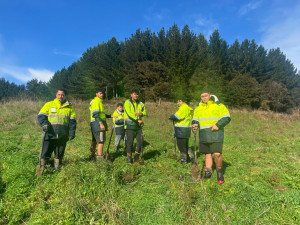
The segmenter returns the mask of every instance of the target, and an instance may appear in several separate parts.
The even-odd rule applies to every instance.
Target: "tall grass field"
[[[232,121],[225,129],[225,138],[223,151],[225,184],[218,184],[215,170],[211,179],[194,181],[191,176],[191,164],[180,165],[178,148],[177,150],[177,161],[174,157],[174,144],[172,123],[167,118],[177,111],[176,103],[164,103],[160,105],[146,102],[147,115],[144,119],[144,163],[127,164],[123,141],[119,154],[113,153],[113,144],[109,145],[112,162],[99,162],[89,161],[91,136],[89,121],[89,102],[73,101],[78,123],[75,139],[67,144],[62,170],[58,173],[51,167],[45,170],[43,176],[36,178],[35,173],[41,147],[42,133],[37,120],[37,114],[45,102],[13,101],[0,103],[0,224],[175,224],[300,224],[300,114],[279,114],[270,112],[238,110],[230,109]],[[113,113],[119,100],[105,102],[106,113]],[[203,155],[198,154],[198,167],[203,168]],[[192,134],[188,145],[193,149],[194,143]],[[109,118],[108,124],[112,128],[112,122]],[[111,129],[107,132],[107,140],[110,135]],[[108,139],[104,148],[106,152]]]

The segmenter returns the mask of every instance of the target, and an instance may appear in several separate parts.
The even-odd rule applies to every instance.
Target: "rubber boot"
[[[140,153],[139,152],[135,152],[134,157],[134,162],[137,162],[139,159]]]
[[[59,172],[61,168],[61,160],[58,158],[54,158],[54,167],[55,171]]]
[[[187,162],[187,154],[185,153],[180,153],[181,163],[182,164],[186,164]]]
[[[95,161],[96,159],[95,151],[96,149],[91,146],[90,149],[90,158],[89,158],[91,161]]]
[[[217,179],[219,184],[220,184],[224,183],[224,177],[221,169],[217,169]]]
[[[104,161],[104,156],[102,155],[97,155],[96,158],[96,162],[99,162]]]
[[[212,169],[210,168],[205,168],[205,174],[204,178],[211,178],[212,174]]]
[[[132,163],[132,155],[127,153],[127,163]]]
[[[42,158],[41,160],[40,158],[40,161],[36,168],[36,176],[40,176],[42,175],[44,170],[47,163],[47,160]]]
[[[190,148],[188,148],[188,155],[190,159],[191,162],[195,162],[195,159],[193,150]]]

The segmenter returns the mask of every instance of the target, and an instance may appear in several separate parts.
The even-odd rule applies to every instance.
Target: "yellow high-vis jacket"
[[[117,116],[117,118],[113,118],[114,125],[115,127],[116,135],[123,135],[124,133],[124,112],[122,111],[118,111],[120,110],[116,109],[113,114],[113,116]]]
[[[229,112],[227,108],[223,104],[217,103],[212,100],[210,100],[206,103],[201,102],[197,108],[195,110],[192,122],[192,124],[198,124],[200,128],[199,135],[199,141],[202,143],[208,143],[223,142],[224,138],[224,128],[231,120]],[[214,124],[215,125],[220,129],[216,131],[212,131],[211,128]]]
[[[106,114],[105,115],[105,110],[103,106],[103,100],[98,97],[95,97],[90,103],[90,114],[91,124],[90,122],[92,132],[100,132],[101,130],[99,122],[101,121],[105,127],[105,131],[109,130],[108,129],[106,118],[111,118],[111,116]]]
[[[142,119],[140,118],[139,118],[134,114],[138,113],[142,113],[142,117],[146,115],[146,111],[145,107],[143,103],[139,101],[135,102],[130,99],[129,99],[125,101],[124,106],[124,115],[125,125],[125,129],[132,130],[137,130],[141,129],[141,127],[138,122],[138,119]]]
[[[75,137],[76,125],[76,115],[73,107],[71,103],[67,101],[61,104],[61,103],[57,98],[52,101],[48,102],[43,106],[38,115],[38,121],[41,127],[48,124],[48,128],[45,134],[45,140],[54,139],[63,139],[67,140],[71,136]]]
[[[175,114],[171,115],[169,119],[174,121],[174,136],[178,138],[189,138],[190,136],[191,130],[192,112],[194,110],[185,103],[183,103]]]

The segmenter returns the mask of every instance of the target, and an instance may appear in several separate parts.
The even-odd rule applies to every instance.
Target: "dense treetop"
[[[208,88],[220,98],[222,102],[230,106],[286,112],[300,105],[300,77],[292,63],[286,57],[279,48],[267,50],[261,45],[257,45],[254,40],[246,39],[240,43],[237,39],[231,46],[221,38],[218,29],[214,31],[208,41],[201,32],[198,36],[186,25],[181,31],[176,24],[166,31],[163,27],[157,34],[148,29],[144,31],[138,30],[124,41],[118,42],[114,36],[108,41],[87,49],[79,60],[71,65],[56,72],[49,82],[45,83],[35,80],[28,81],[26,87],[11,84],[3,79],[0,80],[0,98],[12,97],[25,92],[27,96],[37,98],[53,98],[55,90],[60,87],[66,90],[70,98],[89,99],[93,97],[97,88],[106,88],[108,98],[123,96],[127,97],[130,90],[134,87],[140,89],[142,97],[145,101],[162,99],[167,100],[173,100],[176,95],[183,95],[193,101],[200,102],[200,93],[203,88]]]

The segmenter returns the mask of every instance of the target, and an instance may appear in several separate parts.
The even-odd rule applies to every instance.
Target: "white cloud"
[[[262,38],[261,38],[263,46],[268,49],[275,48],[279,47],[280,49],[286,56],[294,65],[299,71],[300,67],[300,46],[299,42],[300,38],[300,30],[298,29],[300,22],[300,5],[294,9],[294,12],[290,12],[290,14],[285,18],[278,22],[274,24],[270,24],[263,32]],[[266,25],[263,26],[266,27]]]
[[[205,39],[209,40],[210,36],[213,32],[215,30],[219,28],[219,24],[216,22],[211,18],[204,17],[201,15],[195,15],[193,16],[194,20],[194,27],[191,29],[197,34],[201,33],[207,38]]]
[[[240,16],[242,16],[253,10],[257,9],[261,4],[261,1],[252,1],[254,2],[249,2],[249,3],[244,5],[239,9],[238,14]]]
[[[3,78],[10,77],[11,77],[23,83],[25,83],[32,79],[37,79],[41,81],[47,82],[54,74],[55,73],[51,71],[46,69],[37,69],[21,67],[14,66],[8,65],[0,65],[0,75],[3,76],[5,77]]]
[[[56,55],[70,56],[71,57],[76,58],[76,59],[81,57],[81,55],[79,54],[74,54],[67,52],[58,51],[57,49],[53,49],[53,53]]]

